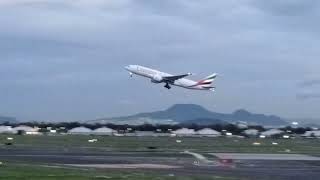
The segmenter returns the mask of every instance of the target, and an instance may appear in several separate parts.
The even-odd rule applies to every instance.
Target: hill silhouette
[[[219,113],[210,111],[199,105],[191,104],[177,104],[165,110],[145,113],[140,113],[130,116],[97,119],[89,122],[93,123],[105,123],[110,121],[115,122],[127,122],[141,120],[148,120],[151,122],[159,123],[159,124],[167,122],[169,120],[176,123],[193,123],[205,124],[230,123],[234,123],[239,121],[243,121],[251,124],[276,126],[281,125],[287,125],[288,123],[283,119],[277,116],[273,115],[255,114],[245,110],[241,109],[229,114],[227,113]]]

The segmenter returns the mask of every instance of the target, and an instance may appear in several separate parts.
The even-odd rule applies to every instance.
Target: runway
[[[282,161],[280,160],[289,161],[320,161],[320,157],[316,157],[308,155],[296,154],[265,154],[249,153],[251,154],[245,153],[208,153],[222,159],[225,158],[236,160],[275,160]]]
[[[190,175],[205,175],[226,176],[237,177],[240,179],[301,179],[305,180],[317,179],[320,175],[320,162],[317,158],[310,160],[311,156],[299,155],[293,155],[291,161],[288,157],[291,155],[282,155],[286,159],[274,158],[281,155],[262,155],[261,158],[249,158],[259,156],[259,154],[228,154],[233,158],[233,162],[227,165],[219,164],[219,158],[215,158],[213,155],[221,158],[225,158],[227,153],[215,154],[217,153],[209,153],[201,154],[201,158],[205,157],[208,161],[200,161],[192,155],[176,152],[84,152],[75,150],[61,151],[47,149],[30,149],[16,148],[0,149],[0,161],[5,162],[31,163],[49,166],[87,168],[108,169],[117,170],[128,169],[134,171],[154,171],[173,174]]]

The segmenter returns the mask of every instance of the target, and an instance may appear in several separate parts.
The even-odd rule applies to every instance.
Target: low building
[[[320,137],[320,130],[315,130],[313,131],[306,131],[305,134],[301,135],[304,137]]]
[[[172,135],[173,134],[177,136],[195,136],[196,133],[194,129],[182,128],[183,129],[179,129],[175,131],[172,131]]]
[[[92,134],[92,130],[88,128],[84,127],[78,127],[74,128],[68,131],[68,134],[81,135],[88,135]]]
[[[236,121],[236,126],[240,129],[244,129],[248,128],[248,123],[243,121],[238,121],[237,123]]]
[[[0,134],[15,134],[16,133],[11,126],[0,126]]]
[[[261,136],[270,137],[278,137],[279,136],[280,137],[283,133],[284,135],[284,131],[277,129],[272,129],[265,131],[261,133]]]
[[[203,128],[205,129],[202,129],[196,132],[197,135],[204,137],[214,137],[221,136],[221,133],[212,129],[208,128]]]
[[[37,127],[31,127],[22,125],[20,126],[14,127],[13,130],[15,133],[16,134],[34,135],[39,135],[43,133],[39,132],[39,128]]]
[[[111,136],[115,133],[118,132],[110,128],[106,127],[101,127],[103,128],[99,128],[92,131],[92,134],[96,135],[100,135]]]
[[[259,132],[258,130],[254,129],[248,129],[243,132],[246,136],[254,137],[258,136]]]

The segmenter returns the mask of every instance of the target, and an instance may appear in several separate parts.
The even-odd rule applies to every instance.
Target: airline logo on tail
[[[204,86],[211,85],[214,80],[217,76],[217,74],[213,74],[200,81],[198,81],[197,85],[203,85]]]
[[[197,87],[210,90],[214,91],[215,87],[212,85],[214,80],[217,76],[217,74],[215,73],[213,74],[208,76],[202,80],[199,81],[194,85],[190,87]]]

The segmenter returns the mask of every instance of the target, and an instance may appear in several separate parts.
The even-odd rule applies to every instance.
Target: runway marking
[[[213,155],[221,159],[225,157],[230,157],[230,159],[237,160],[283,160],[302,161],[320,161],[320,157],[316,157],[307,155],[299,154],[267,154],[249,153],[210,153],[208,154]]]
[[[95,168],[99,168],[116,169],[140,169],[138,168],[147,169],[172,169],[183,168],[180,166],[175,166],[159,164],[63,164],[66,166],[78,167]]]

